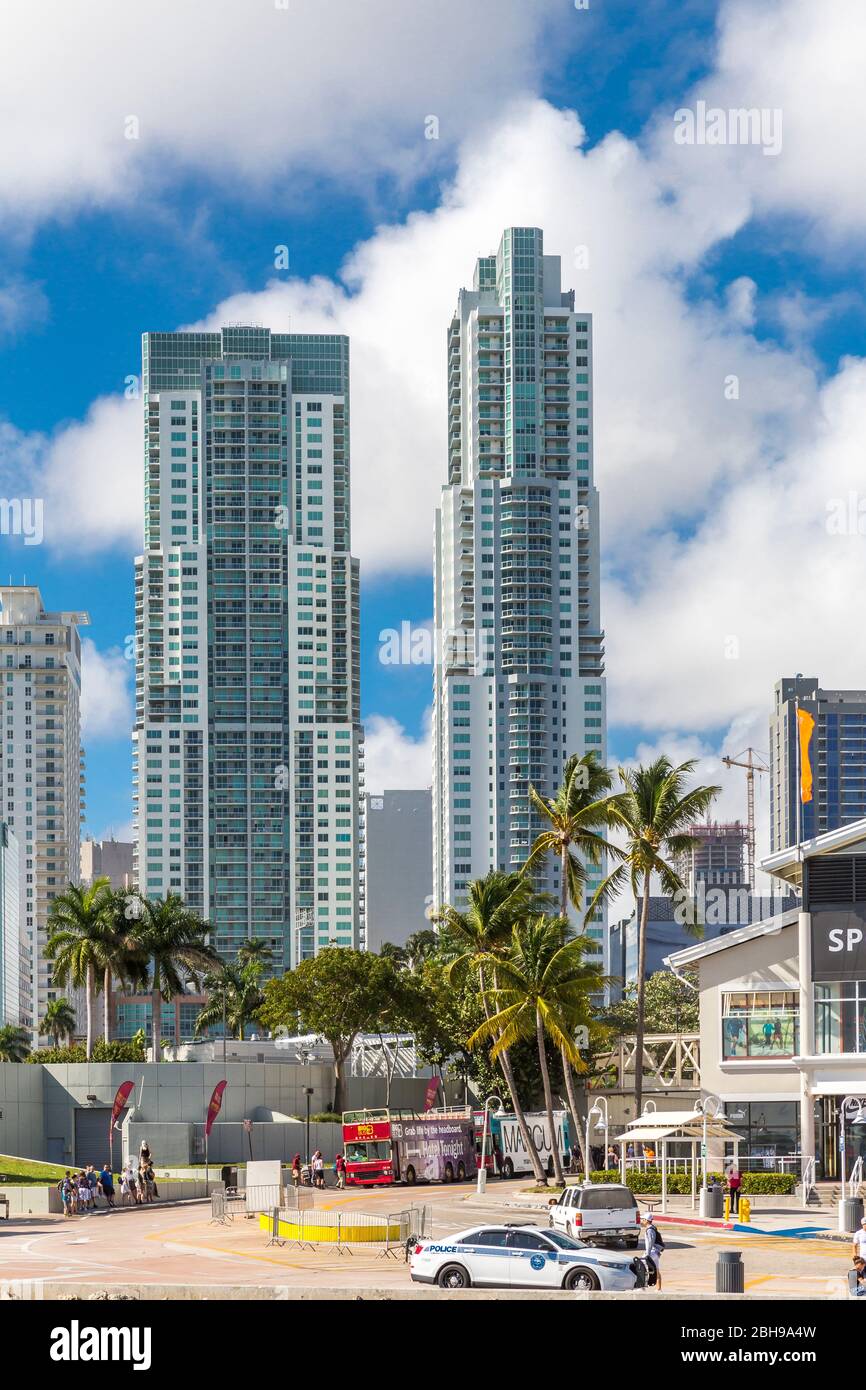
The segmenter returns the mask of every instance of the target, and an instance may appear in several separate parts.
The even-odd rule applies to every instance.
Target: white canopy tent
[[[742,1136],[730,1128],[723,1118],[697,1110],[660,1112],[654,1110],[643,1114],[630,1122],[623,1134],[613,1138],[612,1143],[620,1145],[620,1163],[622,1182],[626,1182],[628,1144],[652,1146],[654,1153],[661,1152],[661,1212],[667,1212],[668,1180],[668,1145],[673,1142],[691,1144],[691,1193],[692,1209],[696,1206],[697,1174],[697,1145],[702,1145],[702,1174],[706,1177],[706,1154],[704,1147],[710,1139],[734,1143],[734,1162],[737,1163],[739,1143]]]

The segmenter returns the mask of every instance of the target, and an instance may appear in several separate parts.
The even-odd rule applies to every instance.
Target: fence
[[[426,1238],[432,1232],[431,1208],[422,1206],[415,1206],[392,1213],[370,1213],[309,1208],[291,1209],[274,1206],[266,1217],[260,1217],[261,1226],[269,1233],[268,1245],[290,1245],[299,1248],[318,1249],[321,1245],[340,1254],[353,1254],[354,1249],[380,1245],[379,1258],[398,1258],[401,1253],[406,1257],[410,1241]]]

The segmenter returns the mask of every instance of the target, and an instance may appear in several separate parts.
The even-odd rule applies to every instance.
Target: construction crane
[[[721,762],[729,768],[740,767],[746,769],[747,791],[747,862],[750,891],[755,892],[755,805],[754,782],[755,772],[762,773],[769,772],[769,766],[754,748],[750,746],[735,757],[722,757]]]

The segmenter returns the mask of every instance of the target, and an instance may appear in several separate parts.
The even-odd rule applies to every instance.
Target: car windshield
[[[545,1237],[558,1246],[564,1249],[579,1250],[584,1250],[588,1248],[585,1243],[575,1239],[557,1230],[552,1229],[545,1232]]]

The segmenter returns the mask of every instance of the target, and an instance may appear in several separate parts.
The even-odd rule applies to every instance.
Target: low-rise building
[[[866,819],[773,853],[761,864],[764,871],[801,894],[799,901],[768,918],[673,953],[665,961],[676,973],[688,965],[696,966],[699,974],[702,1095],[717,1095],[730,1123],[744,1136],[741,1151],[753,1167],[762,1160],[775,1168],[785,1159],[789,1168],[805,1169],[814,1158],[818,1177],[840,1177],[843,1103],[847,1097],[866,1098]],[[844,1121],[844,1147],[849,1167],[856,1156],[866,1157],[866,1124],[859,1123],[853,1105]]]

